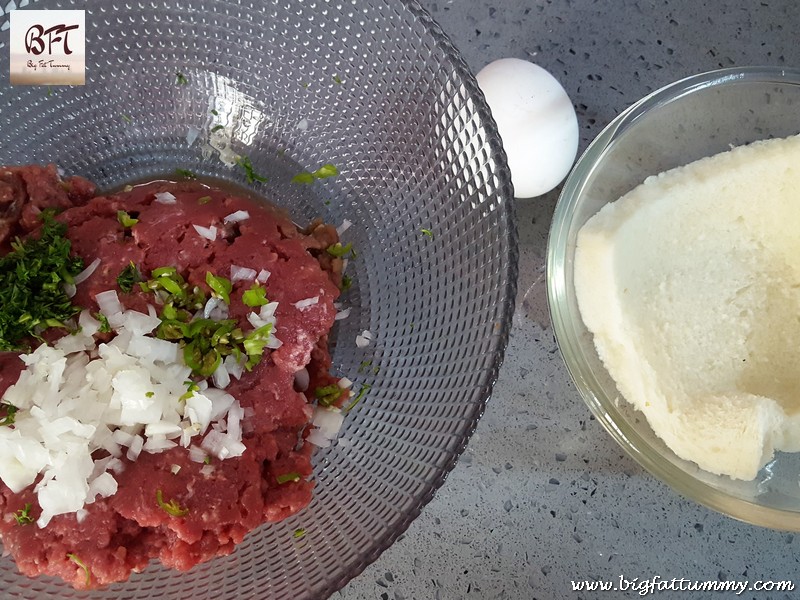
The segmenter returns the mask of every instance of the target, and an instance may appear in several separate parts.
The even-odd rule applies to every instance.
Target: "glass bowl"
[[[363,570],[406,529],[444,480],[464,448],[489,397],[507,343],[516,285],[517,249],[511,182],[498,134],[474,78],[445,35],[417,3],[396,0],[290,1],[195,0],[167,6],[136,0],[22,0],[23,9],[87,9],[87,82],[77,87],[0,86],[0,164],[55,163],[67,173],[83,175],[106,189],[184,169],[246,187],[286,208],[301,225],[318,216],[335,225],[349,219],[353,225],[342,235],[359,253],[347,268],[354,285],[341,301],[352,309],[349,317],[336,323],[331,340],[334,372],[371,387],[363,401],[347,415],[338,444],[315,453],[315,495],[310,507],[286,521],[256,529],[232,554],[179,574],[154,564],[127,583],[90,593],[77,592],[50,578],[21,578],[9,558],[0,560],[0,583],[4,598],[214,599],[325,598]],[[292,175],[333,163],[341,174],[307,185],[292,183]],[[256,173],[268,176],[267,183],[247,182],[246,172],[234,164],[237,156],[249,156]],[[0,52],[8,52],[7,14],[0,12]],[[375,338],[367,348],[356,348],[355,337],[365,329]]]
[[[623,400],[598,355],[592,339],[580,316],[575,293],[573,264],[577,232],[592,215],[641,183],[646,177],[753,141],[797,134],[800,130],[796,115],[800,100],[800,70],[793,69],[750,67],[714,71],[680,80],[640,100],[612,121],[588,148],[566,182],[555,210],[548,245],[548,299],[554,330],[565,363],[583,399],[608,432],[641,465],[682,494],[706,506],[746,522],[779,529],[800,530],[800,455],[780,453],[751,481],[739,481],[700,470],[695,464],[680,459],[657,438],[641,413]]]

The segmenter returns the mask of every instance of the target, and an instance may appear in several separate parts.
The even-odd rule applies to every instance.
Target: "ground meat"
[[[6,244],[12,235],[27,233],[38,227],[42,223],[38,216],[44,208],[53,208],[60,210],[84,204],[95,195],[96,190],[95,185],[83,178],[75,176],[65,180],[60,177],[55,165],[42,166],[33,165],[24,167],[0,167],[0,247]]]
[[[117,493],[86,506],[86,516],[79,522],[75,514],[58,515],[45,527],[18,524],[13,515],[30,503],[33,520],[40,513],[32,486],[16,494],[0,483],[0,532],[5,550],[13,556],[20,571],[29,576],[47,574],[60,577],[77,588],[96,587],[127,579],[131,572],[142,571],[153,557],[167,566],[183,571],[213,557],[230,553],[248,532],[263,523],[284,519],[305,507],[311,501],[311,445],[297,442],[312,413],[311,399],[294,389],[295,372],[307,367],[313,387],[337,382],[330,372],[327,336],[334,321],[341,262],[333,260],[323,249],[339,239],[334,228],[318,223],[303,233],[281,211],[195,182],[178,184],[156,182],[114,195],[94,197],[94,186],[78,177],[62,182],[53,167],[0,168],[0,210],[5,209],[0,235],[34,228],[29,217],[50,206],[62,209],[57,218],[68,225],[67,237],[87,265],[97,256],[102,262],[89,279],[78,286],[75,303],[96,312],[95,294],[115,288],[126,308],[146,311],[154,296],[135,287],[131,293],[120,293],[115,279],[131,261],[146,275],[159,266],[174,266],[189,281],[206,290],[206,272],[229,278],[231,264],[271,272],[265,287],[270,300],[278,301],[276,334],[284,344],[226,389],[247,412],[242,439],[247,449],[241,457],[212,461],[211,468],[190,460],[186,449],[180,446],[157,454],[142,453],[135,462],[126,461],[125,471],[115,476],[119,485]],[[13,353],[0,354],[0,385],[3,390],[18,377],[22,364]],[[250,308],[241,303],[241,292],[253,282],[237,282],[231,296],[230,315],[244,325]],[[165,501],[173,500],[189,511],[184,517],[170,516],[155,501],[159,490]],[[192,224],[217,227],[220,233],[212,242],[200,236]],[[233,225],[224,223],[225,216],[240,210],[249,211],[249,219]],[[117,220],[119,209],[140,220],[133,228],[125,229]],[[167,205],[155,201],[156,193],[165,191],[176,195],[176,203]],[[297,472],[300,481],[277,484],[278,475]],[[301,309],[293,303],[315,297],[318,303]]]

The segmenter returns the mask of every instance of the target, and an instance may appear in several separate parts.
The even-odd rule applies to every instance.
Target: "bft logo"
[[[12,85],[83,85],[85,81],[85,11],[57,10],[25,10],[17,9],[10,13],[10,81]]]
[[[54,44],[56,45],[56,52],[60,51],[65,55],[70,55],[74,52],[69,48],[68,36],[70,31],[80,29],[79,24],[67,25],[62,23],[45,30],[43,26],[38,24],[29,28],[25,37],[25,44],[26,50],[29,54],[40,55],[47,50],[48,55],[52,55]]]

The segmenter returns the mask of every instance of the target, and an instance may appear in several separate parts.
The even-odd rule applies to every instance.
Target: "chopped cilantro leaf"
[[[211,202],[212,198],[211,196],[203,196],[199,198],[198,198],[197,202],[202,205],[206,204],[210,202]]]
[[[295,539],[299,539],[303,537],[307,531],[303,528],[299,528],[294,531],[293,536]]]
[[[132,121],[131,117],[125,114],[120,114],[121,118],[127,123],[129,124],[133,122]]]
[[[276,480],[278,484],[282,484],[290,482],[296,482],[300,480],[300,475],[295,472],[290,472],[276,476]]]
[[[155,392],[151,391],[149,391],[145,393],[145,397],[150,398],[152,398],[155,394]]]
[[[206,465],[210,465],[212,460],[210,455],[206,455],[204,458],[203,463]]]
[[[306,184],[310,184],[317,180],[336,176],[340,173],[335,165],[329,163],[322,166],[313,172],[304,171],[296,175],[292,179],[292,183]]]
[[[138,218],[132,218],[127,212],[122,210],[117,210],[117,220],[123,227],[125,229],[131,228],[139,222]]]
[[[23,508],[16,511],[13,515],[18,525],[26,525],[34,522],[34,518],[30,515],[31,505],[30,503],[26,503]]]
[[[333,81],[337,84],[342,84],[343,81],[342,80],[339,76],[340,75],[334,75],[333,77]]]
[[[358,393],[351,403],[343,411],[347,412],[354,408],[362,399],[365,395],[367,391],[371,388],[371,385],[365,383],[361,385],[361,387]]]
[[[7,403],[0,403],[0,408],[5,408],[5,415],[0,421],[0,426],[9,426],[14,424],[15,420],[15,415],[17,411],[17,407],[11,404]]]
[[[244,304],[250,307],[262,306],[270,303],[266,296],[266,289],[257,282],[242,294],[242,300]]]
[[[307,172],[301,172],[293,177],[292,180],[293,183],[305,184],[309,184],[315,181],[314,174]]]
[[[433,239],[433,232],[429,229],[420,229],[420,232],[425,235],[432,239]]]
[[[188,380],[183,383],[187,386],[187,391],[178,399],[183,402],[195,394],[193,393],[200,391],[198,384],[190,380]]]
[[[88,588],[91,584],[91,573],[87,565],[76,555],[72,553],[69,553],[65,556],[83,570],[85,574],[85,584]]]
[[[358,373],[362,373],[364,370],[372,365],[372,360],[365,360],[367,361],[362,361],[358,369]]]
[[[332,164],[325,164],[313,173],[314,177],[318,179],[326,178],[335,176],[339,174],[339,172],[336,166]]]
[[[128,265],[122,270],[116,280],[118,285],[123,292],[128,293],[132,291],[134,284],[142,281],[142,278],[137,267],[131,260]]]
[[[218,131],[224,129],[224,125],[220,124],[219,124],[212,127],[211,132],[213,133]]]
[[[244,169],[248,183],[254,183],[255,181],[262,182],[267,182],[267,178],[256,173],[249,157],[245,156],[240,156],[236,163],[239,166]]]
[[[197,174],[190,170],[181,168],[175,168],[175,174],[179,177],[190,179],[197,179]]]
[[[43,327],[56,323],[60,325],[80,312],[80,308],[73,305],[71,300],[64,291],[64,283],[72,283],[73,279],[83,268],[83,259],[70,256],[71,243],[65,236],[66,226],[54,219],[51,211],[43,211],[41,215],[43,222],[37,239],[31,236],[22,241],[18,238],[11,242],[12,250],[0,258],[0,351],[18,351],[27,348],[22,342],[26,337],[38,335]]]
[[[48,86],[47,96],[50,97],[52,96],[52,87],[50,86]]]
[[[188,84],[188,80],[186,77],[182,72],[178,71],[176,74],[177,84],[180,85],[184,85]]]
[[[156,490],[156,499],[158,506],[171,516],[176,517],[182,517],[190,513],[188,508],[181,507],[177,501],[173,499],[168,502],[164,502],[161,489]]]
[[[100,326],[97,332],[104,333],[108,333],[112,331],[112,330],[107,317],[103,313],[99,312],[94,315],[96,319],[100,322]]]
[[[341,285],[340,288],[341,292],[345,292],[351,288],[353,282],[351,277],[347,275],[342,275]]]
[[[215,116],[218,116],[219,114],[217,110],[215,109],[211,109],[210,113]]]
[[[341,258],[342,257],[349,253],[353,254],[352,242],[343,246],[341,243],[337,242],[337,243],[326,248],[327,253],[332,256]]]

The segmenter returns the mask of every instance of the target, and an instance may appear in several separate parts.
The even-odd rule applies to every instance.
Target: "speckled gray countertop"
[[[747,525],[722,516],[681,497],[640,468],[593,419],[570,380],[556,346],[547,313],[544,268],[547,234],[559,189],[543,197],[518,202],[521,259],[517,303],[509,347],[492,398],[464,455],[435,497],[400,540],[333,598],[394,600],[507,598],[512,599],[610,598],[641,597],[639,592],[578,592],[572,590],[571,580],[668,579],[749,581],[792,580],[799,587],[795,593],[745,592],[739,598],[800,598],[799,536]],[[550,71],[562,83],[577,110],[581,134],[580,152],[624,108],[653,90],[685,76],[721,67],[752,65],[800,65],[800,6],[793,0],[421,0],[452,40],[474,73],[497,57],[517,57],[534,61]],[[654,597],[729,598],[733,593],[661,592]]]

